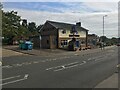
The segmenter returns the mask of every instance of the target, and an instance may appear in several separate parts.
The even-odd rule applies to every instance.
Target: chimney
[[[80,26],[81,28],[81,22],[77,22],[76,25],[76,26]]]

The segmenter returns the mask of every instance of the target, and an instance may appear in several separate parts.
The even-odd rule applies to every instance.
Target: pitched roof
[[[82,31],[83,30],[84,31],[88,31],[88,30],[80,26],[78,26],[75,24],[64,23],[62,22],[50,21],[47,20],[46,23],[48,23],[55,27],[55,28],[64,29],[71,30],[73,25],[74,26],[75,26],[76,29]]]

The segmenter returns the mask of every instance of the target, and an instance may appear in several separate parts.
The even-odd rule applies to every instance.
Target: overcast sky
[[[4,9],[5,11],[9,11],[13,10],[18,12],[18,16],[19,14],[23,19],[27,19],[29,23],[30,22],[36,22],[37,25],[44,24],[46,20],[50,20],[54,21],[70,23],[74,24],[79,21],[81,22],[83,27],[88,29],[89,31],[89,33],[93,33],[98,35],[100,36],[102,35],[103,25],[103,16],[106,15],[108,16],[106,17],[105,18],[105,35],[108,37],[118,37],[118,3],[116,2],[5,2],[3,3]]]

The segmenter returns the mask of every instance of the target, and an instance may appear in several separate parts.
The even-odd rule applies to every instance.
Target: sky
[[[3,2],[3,7],[4,11],[9,11],[13,10],[18,12],[18,16],[19,14],[22,18],[23,19],[27,19],[29,23],[30,22],[36,22],[37,25],[44,24],[46,20],[50,20],[59,22],[63,22],[68,23],[75,24],[75,23],[80,21],[82,23],[82,27],[88,29],[90,34],[96,34],[100,36],[104,35],[103,34],[103,16],[106,15],[108,16],[104,18],[105,22],[105,35],[110,38],[113,37],[118,37],[118,2],[60,2],[56,1],[58,2]]]

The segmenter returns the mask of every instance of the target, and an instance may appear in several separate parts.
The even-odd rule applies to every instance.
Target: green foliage
[[[21,19],[20,16],[17,15],[17,12],[12,11],[10,12],[3,12],[2,10],[2,34],[4,38],[9,38],[10,40],[15,37],[18,36],[18,28],[20,27],[20,23]]]
[[[36,31],[37,29],[36,30],[36,26],[35,22],[32,22],[28,24],[28,30],[32,32]]]
[[[100,39],[102,42],[106,43],[106,45],[116,45],[118,42],[118,38],[112,37],[111,39],[106,37],[107,36],[101,36]]]
[[[37,27],[35,22],[30,22],[28,25],[28,29],[30,33],[31,31],[31,36],[34,36],[40,34],[38,32],[39,26]]]
[[[25,19],[21,19],[21,18],[18,14],[17,16],[17,12],[13,11],[9,12],[6,12],[2,11],[2,36],[7,40],[2,40],[5,41],[9,41],[8,44],[12,44],[12,42],[15,38],[15,40],[20,40],[21,38],[25,38],[23,39],[28,38],[30,37],[28,36],[38,35],[39,34],[37,30],[36,23],[32,22],[27,25],[27,20]],[[23,22],[22,23],[22,24],[19,23]]]
[[[0,3],[0,11],[3,7],[3,6],[1,2]]]
[[[22,26],[27,28],[27,21],[28,20],[24,19],[22,21]]]

